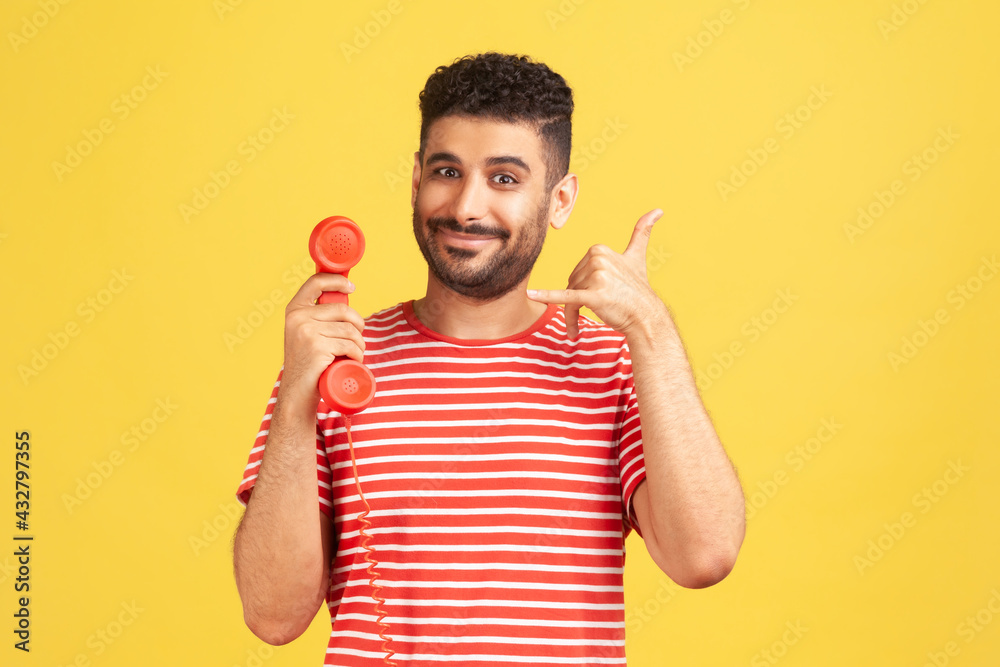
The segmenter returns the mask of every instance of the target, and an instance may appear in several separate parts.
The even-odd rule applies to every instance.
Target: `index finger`
[[[355,285],[344,276],[339,274],[325,273],[320,272],[312,275],[306,280],[289,302],[289,308],[294,308],[313,305],[323,292],[341,292],[350,295],[355,289]]]
[[[586,290],[567,289],[561,290],[544,290],[530,289],[525,292],[529,298],[533,300],[545,303],[550,303],[590,307],[589,300],[589,295]]]

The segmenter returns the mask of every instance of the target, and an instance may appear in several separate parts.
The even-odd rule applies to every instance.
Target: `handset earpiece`
[[[332,216],[323,220],[313,229],[309,241],[310,255],[315,262],[317,272],[334,273],[347,277],[348,273],[362,258],[365,248],[365,240],[359,226],[351,220],[342,216]],[[355,414],[365,409],[373,399],[375,391],[375,379],[370,370],[363,364],[347,357],[339,357],[321,374],[318,387],[320,395],[329,406],[345,414]],[[319,304],[334,303],[348,304],[348,295],[341,292],[323,292],[318,300]]]

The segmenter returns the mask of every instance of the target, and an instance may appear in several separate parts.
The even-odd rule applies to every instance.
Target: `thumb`
[[[657,208],[640,217],[635,226],[628,244],[622,255],[640,257],[645,263],[645,258],[651,233],[654,223],[662,217],[663,213],[662,209]]]

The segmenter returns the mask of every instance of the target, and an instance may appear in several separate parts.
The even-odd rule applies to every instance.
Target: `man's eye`
[[[450,177],[457,175],[457,171],[453,168],[449,167],[443,167],[436,170],[439,174]],[[451,173],[444,173],[449,172]]]
[[[494,177],[497,179],[508,179],[505,181],[497,181],[501,184],[506,185],[511,184],[515,184],[518,182],[514,178],[507,174],[499,174]]]

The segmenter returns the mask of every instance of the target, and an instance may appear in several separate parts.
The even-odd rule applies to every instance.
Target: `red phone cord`
[[[379,627],[379,637],[383,640],[382,649],[386,654],[383,659],[386,664],[396,666],[396,662],[390,659],[395,653],[390,647],[391,639],[387,634],[390,626],[383,621],[387,615],[381,606],[386,600],[379,595],[383,587],[376,582],[380,575],[376,570],[378,562],[374,557],[375,549],[369,545],[372,536],[365,532],[365,528],[371,528],[372,524],[367,518],[371,509],[363,494],[361,489],[351,434],[351,415],[344,414],[344,420],[352,466],[358,494],[365,509],[358,516],[358,520],[361,525],[359,532],[361,539],[361,547],[366,551],[365,559],[369,564],[366,571],[370,577],[371,596],[375,602],[374,608],[377,615],[376,623]]]

